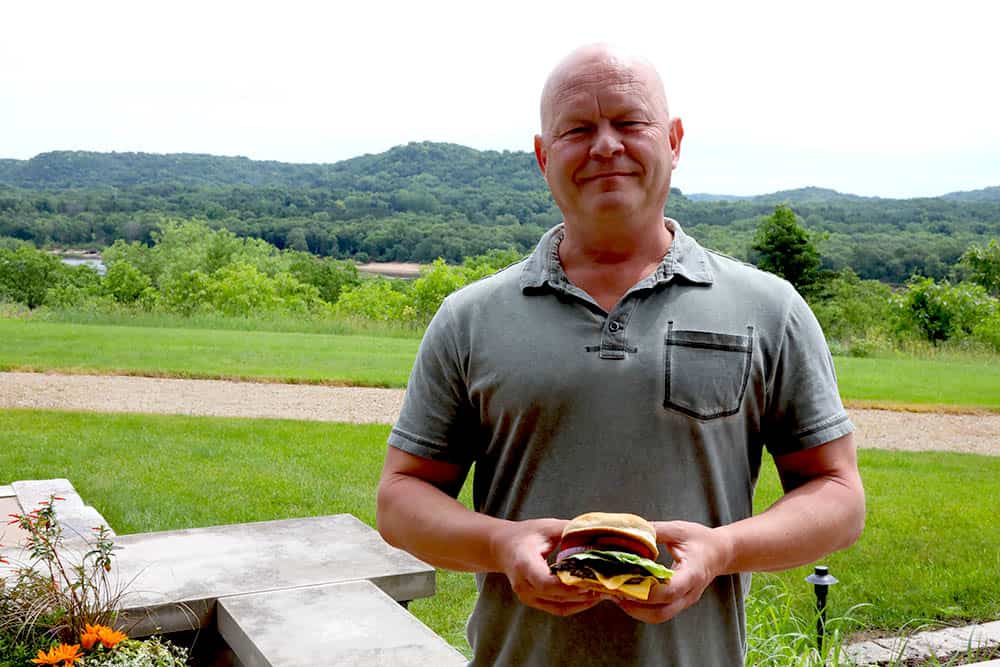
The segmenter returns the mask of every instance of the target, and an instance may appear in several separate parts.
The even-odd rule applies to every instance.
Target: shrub
[[[211,309],[213,285],[211,278],[204,272],[198,269],[181,272],[173,275],[161,285],[161,303],[166,310],[189,316],[196,312]]]
[[[459,267],[448,267],[442,258],[438,258],[430,266],[423,269],[420,278],[415,280],[410,291],[412,307],[419,319],[428,322],[440,306],[444,298],[467,283],[466,273]]]
[[[1000,294],[1000,244],[993,238],[986,247],[975,245],[970,246],[960,258],[960,266],[969,272],[973,281],[983,286],[986,290],[995,295]]]
[[[861,280],[851,269],[847,269],[816,285],[809,302],[828,339],[838,341],[851,349],[859,345],[861,340],[882,338],[889,333],[892,310],[892,292],[886,284],[871,280]],[[874,351],[874,344],[868,346],[869,352]]]
[[[409,322],[416,319],[416,312],[407,294],[402,291],[394,290],[391,282],[383,278],[363,281],[358,286],[346,289],[342,292],[335,309],[338,314],[349,317],[356,317],[383,322]]]
[[[997,308],[990,316],[985,318],[973,326],[971,337],[972,339],[989,347],[992,351],[1000,353],[1000,308]]]
[[[937,284],[933,279],[914,277],[908,282],[906,291],[897,301],[897,311],[899,315],[899,324],[902,329],[910,328],[920,332],[925,338],[935,344],[956,337],[969,336],[979,324],[993,315],[997,309],[997,302],[987,294],[983,286],[970,283],[950,284],[947,280]]]
[[[150,298],[153,293],[151,281],[149,277],[127,261],[118,261],[109,266],[102,282],[104,292],[120,303],[133,304],[143,298]]]
[[[27,245],[23,245],[13,250],[0,248],[0,297],[22,303],[33,309],[44,304],[47,290],[58,284],[63,274],[63,265],[57,258]]]

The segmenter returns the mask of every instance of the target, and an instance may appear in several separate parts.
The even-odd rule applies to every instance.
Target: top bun
[[[615,534],[629,537],[647,546],[653,553],[653,559],[657,557],[659,553],[656,542],[656,534],[655,529],[651,523],[639,516],[628,513],[589,512],[576,517],[569,522],[562,533],[563,538],[572,535],[582,536],[588,534]]]

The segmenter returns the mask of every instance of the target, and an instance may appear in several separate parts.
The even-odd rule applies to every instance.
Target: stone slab
[[[59,498],[56,505],[56,515],[67,539],[78,537],[89,539],[93,534],[93,528],[103,525],[109,529],[111,537],[115,535],[109,524],[97,510],[85,504],[68,479],[58,478],[59,479],[15,481],[11,485],[22,508],[29,512],[54,495]]]
[[[864,642],[847,647],[846,651],[857,664],[864,665],[878,665],[901,659],[926,659],[933,656],[942,658],[956,653],[1000,645],[1000,621],[917,633],[909,636],[884,638]]]
[[[0,553],[5,554],[7,559],[13,561],[19,560],[20,548],[24,543],[29,534],[17,525],[9,525],[9,515],[22,513],[16,496],[0,496]]]
[[[240,661],[247,667],[312,667],[316,665],[335,665],[347,667],[423,667],[428,664],[437,667],[465,665],[467,661],[462,655],[373,584],[361,581],[219,599],[218,630]]]
[[[16,481],[11,484],[23,507],[28,511],[37,508],[42,501],[47,501],[52,496],[62,497],[57,506],[60,510],[70,510],[84,507],[82,499],[68,479],[59,478],[57,479]]]
[[[180,631],[211,625],[216,600],[224,597],[311,586],[368,580],[398,602],[434,595],[436,570],[409,554],[385,543],[375,530],[349,514],[335,515],[118,536],[116,569],[121,582],[127,583],[128,592],[123,603],[133,636]]]
[[[16,495],[11,485],[0,485],[0,498],[4,498],[11,497]]]

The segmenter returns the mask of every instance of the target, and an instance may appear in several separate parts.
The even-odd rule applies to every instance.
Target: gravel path
[[[167,379],[119,376],[46,374],[9,372],[0,374],[0,408],[42,408],[47,409],[243,417],[261,417],[361,423],[392,423],[402,404],[403,390],[200,380]],[[857,440],[861,446],[887,449],[956,451],[1000,456],[1000,415],[963,415],[901,412],[851,408],[850,414],[857,428]]]

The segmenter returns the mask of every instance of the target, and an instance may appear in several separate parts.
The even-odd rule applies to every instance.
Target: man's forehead
[[[620,57],[614,53],[599,50],[595,52],[584,50],[569,57],[553,71],[546,83],[541,102],[543,131],[551,117],[564,114],[570,106],[593,104],[600,98],[601,105],[615,103],[624,106],[643,107],[651,113],[667,113],[667,106],[662,84],[654,67],[646,61]]]
[[[551,99],[555,102],[563,101],[577,97],[590,97],[601,94],[614,97],[639,96],[645,97],[649,96],[649,86],[644,78],[631,72],[623,71],[601,71],[589,70],[572,77],[567,77],[555,83],[551,91]]]
[[[615,115],[635,111],[639,111],[651,114],[655,113],[654,105],[645,87],[633,82],[593,86],[576,86],[555,91],[550,99],[549,113],[554,120],[569,116],[586,115],[599,112],[603,115]]]

